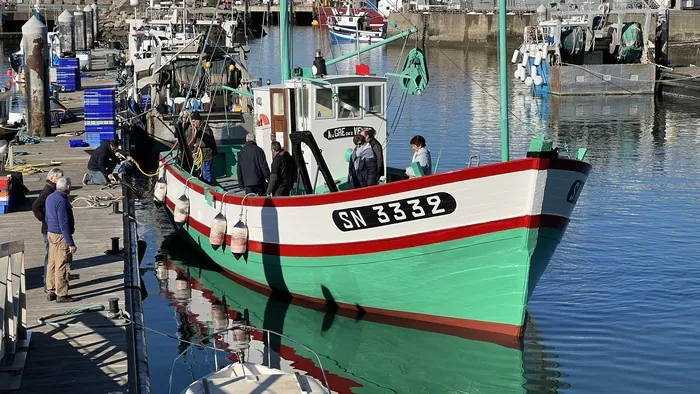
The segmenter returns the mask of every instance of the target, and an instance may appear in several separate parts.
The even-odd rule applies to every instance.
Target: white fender
[[[174,222],[180,226],[184,225],[187,221],[189,216],[189,212],[190,204],[189,199],[183,194],[177,201],[175,205],[174,216]]]
[[[542,58],[541,51],[537,51],[535,55],[534,65],[537,66],[539,66],[541,62]]]
[[[533,85],[533,80],[532,78],[528,76],[525,80],[525,85],[529,87]]]
[[[516,65],[520,51],[517,49],[516,48],[513,54],[511,62]]]
[[[214,250],[218,250],[219,247],[224,244],[226,235],[227,225],[226,217],[222,213],[218,213],[213,219],[210,229],[210,233],[209,238],[211,246]]]
[[[537,66],[532,65],[530,71],[530,76],[533,80],[537,75]]]
[[[534,84],[537,86],[541,86],[543,83],[543,77],[538,75],[533,80]]]
[[[164,177],[159,177],[155,185],[154,192],[154,203],[159,206],[164,203],[167,190],[167,185]]]
[[[231,237],[231,246],[230,244],[231,251],[234,255],[237,258],[246,253],[247,249],[248,235],[248,229],[246,224],[239,220],[234,226],[232,230]]]
[[[521,63],[521,64],[523,67],[527,66],[529,59],[530,55],[529,52],[524,52],[523,55],[523,59]]]

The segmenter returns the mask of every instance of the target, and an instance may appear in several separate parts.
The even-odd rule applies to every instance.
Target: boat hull
[[[370,43],[378,42],[386,38],[386,24],[381,31],[360,31],[358,36],[356,37],[357,31],[341,27],[333,26],[329,26],[329,33],[333,42],[354,42],[356,41]]]
[[[221,195],[180,173],[177,166],[168,166],[166,204],[171,215],[178,197],[186,193],[190,201],[190,217],[180,231],[215,262],[248,287],[263,292],[272,290],[287,293],[310,304],[327,304],[372,315],[377,321],[473,338],[480,332],[493,341],[521,336],[528,299],[545,269],[568,224],[569,218],[590,169],[588,164],[569,160],[526,159],[484,166],[345,192],[311,196],[269,199],[249,198],[242,210],[240,198],[223,195],[226,204],[207,202],[207,194],[220,201]],[[448,203],[424,208],[448,212],[440,216],[373,227],[379,216],[371,218],[359,206],[384,201],[413,201],[431,193],[438,193],[444,202],[454,198],[454,207]],[[215,249],[209,244],[209,224],[220,209],[228,218],[229,235],[240,212],[250,231],[247,254],[237,260],[226,247]],[[346,211],[359,213],[347,221],[329,220]]]

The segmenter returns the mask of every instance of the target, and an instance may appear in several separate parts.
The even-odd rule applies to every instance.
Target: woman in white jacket
[[[426,143],[425,138],[419,135],[415,135],[410,141],[414,154],[412,159],[412,163],[416,162],[421,168],[424,175],[428,175],[432,174],[432,164],[430,151],[426,147]],[[410,166],[406,168],[406,174],[410,177],[415,177],[416,175],[413,170],[414,169]]]

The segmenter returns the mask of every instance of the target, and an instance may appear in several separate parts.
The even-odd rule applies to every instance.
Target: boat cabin
[[[386,114],[387,78],[361,73],[365,75],[333,75],[317,78],[294,77],[282,84],[253,88],[254,115],[256,142],[265,152],[268,165],[272,163],[271,143],[276,140],[294,157],[298,166],[303,160],[307,181],[304,181],[303,169],[293,194],[313,194],[348,189],[347,179],[350,156],[354,148],[353,139],[364,127],[375,130],[375,137],[384,147],[387,140]],[[222,188],[235,193],[240,192],[235,179],[238,153],[244,142],[240,141],[234,144],[218,146],[219,156],[214,164],[214,175]]]
[[[386,141],[386,78],[367,75],[344,75],[342,76],[329,76],[321,80],[316,81],[300,78],[289,80],[285,84],[261,87],[254,90],[255,126],[256,141],[266,152],[268,163],[272,160],[270,146],[272,141],[279,141],[284,148],[292,154],[292,143],[289,135],[295,131],[310,131],[323,157],[333,179],[339,185],[343,185],[347,179],[349,153],[354,147],[352,139],[364,128],[375,129],[375,138],[384,145]],[[319,175],[321,170],[307,143],[302,143],[302,149],[308,173],[312,180],[315,191],[326,190],[327,186]]]

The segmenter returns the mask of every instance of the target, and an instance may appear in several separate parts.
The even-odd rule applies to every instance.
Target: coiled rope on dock
[[[86,197],[78,197],[73,200],[71,204],[74,208],[78,209],[97,208],[107,208],[112,206],[113,204],[123,200],[123,196],[116,196],[104,190],[100,190],[100,191],[109,195],[104,197],[100,196],[93,195],[89,195]],[[76,206],[76,203],[80,201],[85,201],[87,205],[83,206]]]

